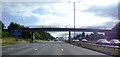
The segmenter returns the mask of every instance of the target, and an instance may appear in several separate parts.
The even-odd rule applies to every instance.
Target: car
[[[73,39],[74,42],[78,42],[80,40],[76,39]]]
[[[59,41],[56,39],[54,39],[54,41]]]
[[[87,42],[87,40],[85,39],[80,40],[83,42]]]
[[[110,44],[110,42],[108,40],[104,39],[98,39],[96,42],[96,44]]]
[[[108,42],[110,42],[110,44],[115,45],[120,44],[120,41],[117,39],[112,39]]]

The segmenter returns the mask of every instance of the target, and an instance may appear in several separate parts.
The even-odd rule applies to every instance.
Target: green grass
[[[118,54],[120,57],[120,49],[118,49]]]
[[[99,46],[88,44],[84,44],[80,43],[82,44],[78,43],[71,43],[74,45],[82,47],[93,50],[105,53],[113,55],[118,55],[118,49],[111,48]],[[120,52],[120,51],[119,50],[119,52]]]
[[[30,43],[30,39],[20,38],[8,37],[7,38],[3,38],[2,40],[2,44],[0,44],[0,46],[7,46],[11,45],[20,44]]]
[[[35,42],[47,42],[47,40],[39,40],[35,39],[35,40],[31,42],[31,39],[29,38],[19,38],[9,37],[5,37],[7,38],[0,39],[0,40],[2,44],[0,44],[0,46],[7,46],[19,44],[23,44]]]
[[[3,45],[1,44],[0,44],[1,47]]]
[[[46,40],[34,40],[34,42],[49,42]]]

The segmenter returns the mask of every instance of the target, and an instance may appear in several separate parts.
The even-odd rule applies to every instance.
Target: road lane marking
[[[28,45],[25,46],[28,47]]]
[[[7,48],[10,49],[15,49],[13,48]]]
[[[33,44],[36,45],[38,44]]]
[[[43,46],[45,46],[44,43]]]
[[[63,49],[60,50],[63,51]]]
[[[36,51],[39,49],[37,48],[33,49]]]

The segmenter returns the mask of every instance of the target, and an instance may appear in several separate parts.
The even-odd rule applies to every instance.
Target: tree
[[[1,20],[0,21],[0,28],[3,29],[5,28],[5,26]]]
[[[22,32],[22,37],[25,38],[31,38],[31,35],[30,37],[31,33],[29,32]]]
[[[14,29],[20,29],[24,28],[28,28],[30,27],[25,27],[22,25],[18,24],[14,22],[11,22],[9,26],[8,25],[8,29],[11,29],[9,30]]]
[[[86,37],[85,36],[85,32],[82,32],[82,38]]]
[[[49,34],[50,33],[44,32],[39,32],[39,33],[41,36],[41,38],[39,39],[44,40],[50,40],[54,38],[54,37]]]
[[[11,34],[10,33],[6,31],[2,31],[1,29],[4,29],[5,27],[5,26],[1,20],[0,20],[0,35],[2,35],[2,38],[6,37],[10,37]],[[0,36],[0,38],[1,38],[1,37]]]
[[[35,39],[46,40],[53,39],[54,37],[49,34],[50,33],[44,32],[36,32],[34,33]],[[14,22],[13,23],[12,21],[8,27],[9,30],[14,29],[19,29],[28,28],[30,27],[25,27],[22,25],[18,24]],[[33,35],[29,32],[22,32],[22,37],[28,38],[32,38],[31,37],[30,35]]]
[[[118,38],[120,41],[120,22],[118,22]]]
[[[13,22],[12,21],[8,27],[8,29],[18,29],[19,27],[19,25]]]
[[[5,31],[3,31],[2,34],[2,38],[6,37],[10,37],[11,35],[9,32]]]
[[[11,22],[8,27],[9,32],[10,31],[13,29],[18,29],[28,28],[30,27],[26,27],[22,25],[18,24],[14,22]],[[23,34],[22,37],[28,38],[29,37],[30,39],[29,35],[30,37],[30,32],[24,32],[26,33],[21,33]],[[15,30],[13,30],[13,31],[14,31]],[[12,33],[13,32],[11,32],[11,33]]]
[[[35,39],[40,39],[40,34],[37,32],[34,33]]]
[[[74,39],[79,39],[80,35],[77,35],[72,38]]]
[[[86,38],[89,38],[89,35],[87,33]]]

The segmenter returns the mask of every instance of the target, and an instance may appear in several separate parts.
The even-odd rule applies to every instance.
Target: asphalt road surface
[[[108,55],[98,52],[87,49],[80,47],[75,46],[64,42],[38,42],[40,43],[35,43],[25,44],[21,44],[12,46],[2,47],[2,55],[104,55],[108,56]]]

